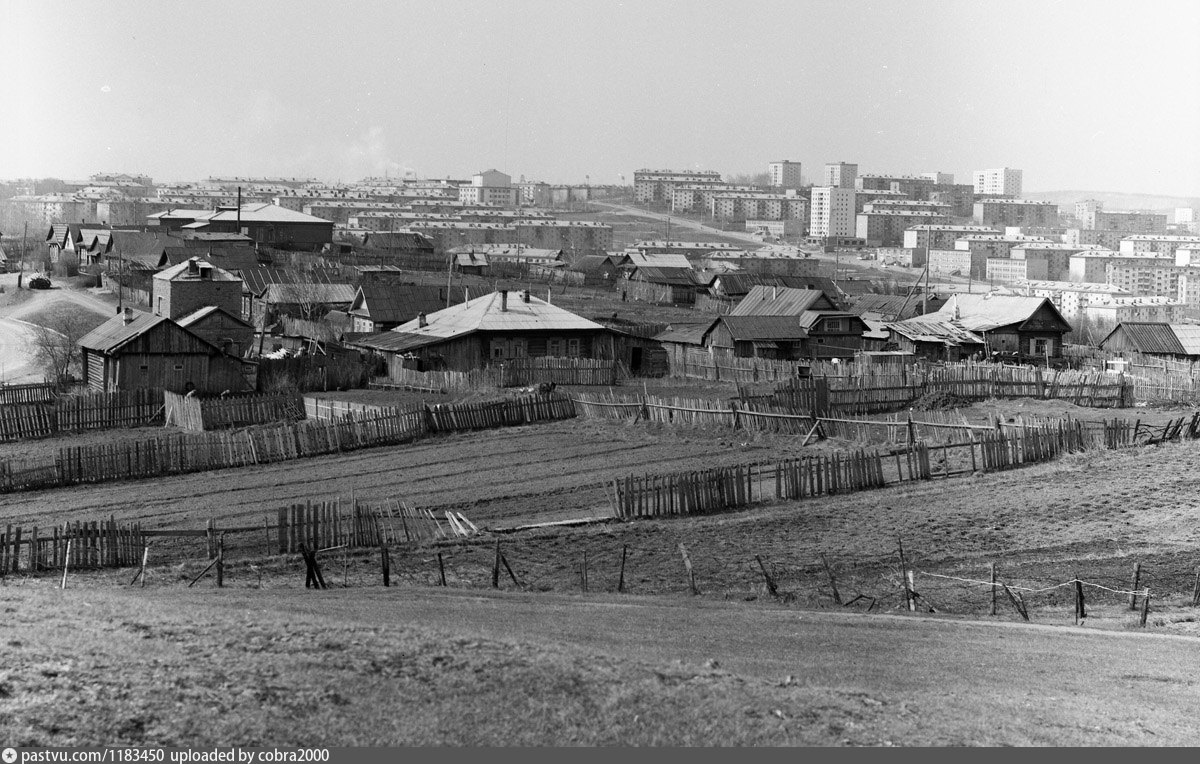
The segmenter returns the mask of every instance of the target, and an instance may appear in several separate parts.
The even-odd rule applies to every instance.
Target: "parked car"
[[[34,276],[28,282],[28,289],[47,289],[51,288],[51,283],[48,277],[42,276]]]

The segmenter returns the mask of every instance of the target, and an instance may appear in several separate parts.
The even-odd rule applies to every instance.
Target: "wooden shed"
[[[167,318],[127,309],[88,334],[80,341],[84,383],[93,389],[103,392],[134,389],[159,388],[181,393],[195,390],[201,394],[255,390],[256,364],[226,354],[217,346]]]

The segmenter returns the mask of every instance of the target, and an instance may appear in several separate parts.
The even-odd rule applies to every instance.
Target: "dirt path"
[[[113,315],[114,307],[101,298],[87,292],[65,288],[54,288],[47,290],[16,290],[18,273],[0,274],[0,284],[4,290],[4,297],[0,299],[0,383],[16,384],[43,381],[45,374],[35,359],[37,326],[27,320],[58,306],[75,306],[82,310],[106,317]]]

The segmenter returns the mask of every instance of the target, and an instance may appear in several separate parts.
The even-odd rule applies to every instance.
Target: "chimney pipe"
[[[128,325],[132,323],[134,319],[133,312],[131,308],[125,307],[123,313],[123,325]]]
[[[426,315],[423,311],[418,314],[418,322],[419,328],[425,328],[428,324]]]
[[[508,309],[508,294],[507,290],[500,290],[501,300],[501,311],[505,313]]]

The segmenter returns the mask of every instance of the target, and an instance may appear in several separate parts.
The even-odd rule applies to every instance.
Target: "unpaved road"
[[[0,296],[0,383],[15,384],[42,381],[45,376],[35,359],[35,340],[37,327],[25,320],[30,316],[56,306],[70,305],[106,318],[115,313],[112,305],[87,292],[61,288],[17,291],[17,273],[0,274],[0,284],[4,289],[4,295]],[[31,274],[25,273],[25,281]],[[18,295],[20,299],[12,299]]]

